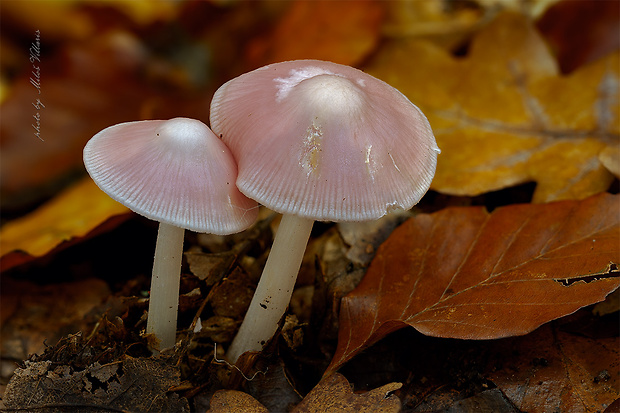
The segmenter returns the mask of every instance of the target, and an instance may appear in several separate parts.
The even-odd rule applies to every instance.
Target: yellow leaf
[[[421,108],[428,117],[442,151],[431,189],[454,195],[475,195],[531,181],[537,182],[533,202],[584,198],[607,189],[613,179],[612,174],[600,163],[599,154],[609,146],[617,146],[620,135],[618,97],[619,71],[620,63],[617,53],[578,70],[569,76],[560,76],[556,62],[539,35],[525,17],[511,13],[503,13],[473,39],[467,58],[457,58],[427,42],[402,40],[385,47],[369,67],[369,72],[399,89]]]
[[[387,11],[386,20],[382,28],[383,35],[389,38],[413,38],[429,40],[446,49],[452,49],[460,47],[472,34],[477,31],[497,14],[507,10],[518,12],[534,20],[541,16],[550,7],[560,0],[473,0],[465,2],[460,2],[441,0],[393,0],[385,3]]]
[[[444,0],[427,0],[423,1],[409,0],[398,0],[386,2],[387,10],[387,17],[382,31],[387,37],[402,38],[423,38],[431,41],[446,48],[456,47],[464,41],[465,37],[474,31],[484,17],[484,10],[474,2],[462,3],[455,7],[448,6]]]
[[[95,20],[88,12],[88,7],[96,10],[100,8],[113,8],[124,14],[139,25],[146,25],[158,21],[170,21],[177,17],[181,2],[171,0],[29,0],[27,1],[10,1],[2,2],[3,11],[21,27],[27,27],[30,32],[39,30],[44,41],[52,39],[85,39],[92,36],[97,29]]]
[[[73,39],[84,39],[93,35],[95,28],[90,18],[79,7],[80,2],[76,0],[31,0],[27,1],[2,1],[2,9],[7,19],[34,36],[34,31],[38,30],[45,41],[55,40],[68,38]]]
[[[599,158],[602,164],[615,176],[620,179],[620,148],[619,144],[614,146],[609,146],[599,154]]]
[[[158,21],[172,21],[178,14],[179,7],[181,2],[170,0],[89,0],[84,3],[86,4],[110,7],[114,7],[121,11],[128,16],[135,22],[141,25],[146,25]]]
[[[40,256],[44,255],[63,242],[76,237],[82,237],[112,216],[123,214],[129,211],[126,207],[113,200],[100,190],[88,176],[76,184],[28,215],[5,224],[0,231],[0,257],[12,251],[23,251],[33,256]]]

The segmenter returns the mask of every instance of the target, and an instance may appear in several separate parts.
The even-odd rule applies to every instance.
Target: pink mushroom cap
[[[236,189],[237,166],[229,150],[203,122],[186,118],[176,118],[169,120],[152,120],[121,123],[102,130],[90,139],[83,152],[86,169],[96,184],[109,196],[139,214],[151,219],[193,231],[217,234],[228,234],[238,232],[250,226],[257,218],[257,203],[246,197]]]
[[[247,196],[280,213],[292,214],[316,220],[343,221],[363,221],[377,219],[393,209],[409,209],[418,202],[428,189],[435,172],[439,150],[428,121],[422,112],[397,90],[386,83],[352,67],[317,60],[301,60],[272,64],[242,75],[227,82],[217,90],[211,104],[210,120],[212,129],[229,147],[238,163],[239,173],[236,186]]]

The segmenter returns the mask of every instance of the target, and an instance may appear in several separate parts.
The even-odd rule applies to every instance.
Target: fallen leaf
[[[620,396],[620,367],[619,356],[620,342],[618,337],[594,339],[571,334],[552,328],[542,328],[527,336],[507,343],[503,351],[498,354],[499,364],[505,366],[497,370],[489,377],[506,396],[521,411],[534,412],[600,412]],[[513,354],[519,355],[517,360]]]
[[[270,413],[267,409],[249,394],[240,391],[232,390],[220,390],[215,392],[210,402],[211,408],[206,412],[211,413]]]
[[[620,290],[617,290],[607,296],[606,300],[595,305],[592,310],[593,315],[602,316],[615,313],[620,311]]]
[[[391,393],[401,388],[401,383],[391,383],[361,394],[354,394],[350,385],[346,378],[337,372],[322,379],[299,404],[292,409],[292,413],[332,412],[349,413],[395,413],[400,411],[400,399]],[[229,390],[221,390],[216,392],[211,400],[211,407],[209,413],[231,412],[256,413],[261,413],[270,411],[262,404],[248,394],[239,391]],[[280,409],[272,411],[284,411]]]
[[[473,396],[460,400],[456,402],[445,411],[449,412],[470,413],[517,413],[521,412],[514,408],[505,397],[499,389],[492,389],[491,390],[487,390]]]
[[[611,146],[603,150],[599,155],[600,162],[612,173],[615,177],[620,179],[620,147],[618,146],[615,147]]]
[[[566,201],[540,205],[532,204],[515,205],[499,208],[489,214],[482,207],[449,208],[433,214],[421,214],[401,224],[379,249],[360,285],[342,300],[338,347],[327,372],[333,371],[360,351],[391,332],[408,325],[427,335],[467,339],[492,339],[526,334],[544,323],[571,313],[583,306],[601,301],[620,284],[618,265],[620,261],[620,217],[618,213],[620,195],[601,194],[582,201]]]
[[[391,383],[361,394],[354,394],[349,383],[346,378],[338,373],[334,373],[323,378],[319,383],[292,411],[292,413],[330,412],[353,413],[387,413],[391,412],[395,413],[400,411],[401,404],[399,399],[391,393],[397,390],[401,387],[401,383]]]
[[[51,284],[42,286],[28,281],[18,281],[7,277],[2,279],[2,291],[0,302],[0,307],[2,315],[0,324],[2,339],[0,343],[0,351],[4,358],[11,360],[24,360],[31,354],[42,353],[46,347],[46,343],[54,344],[66,334],[88,328],[87,321],[87,315],[110,295],[110,289],[105,281],[98,279],[90,279],[68,283]]]
[[[620,411],[620,398],[617,399],[605,409],[604,413],[615,413],[619,411]]]
[[[242,319],[252,299],[255,286],[255,284],[241,267],[235,267],[229,275],[223,280],[212,288],[211,295],[210,304],[215,315],[220,316],[238,319]]]
[[[343,2],[325,0],[315,1],[299,0],[291,3],[289,8],[271,33],[266,37],[258,39],[251,44],[248,51],[250,66],[255,67],[276,62],[299,59],[315,59],[332,61],[340,64],[351,65],[359,62],[373,50],[379,39],[379,31],[384,12],[382,2],[374,0],[368,1],[360,1],[356,0]]]
[[[122,362],[105,365],[101,365],[97,362],[82,370],[76,369],[68,365],[56,365],[50,361],[26,362],[26,368],[18,369],[8,385],[3,400],[8,409],[23,409],[29,407],[34,410],[59,408],[63,410],[77,407],[95,409],[99,411],[161,411],[190,412],[188,401],[168,389],[179,384],[180,378],[179,368],[174,366],[169,361],[158,359],[147,359],[126,357]]]
[[[606,147],[616,146],[620,135],[619,78],[620,65],[618,52],[584,67],[567,76],[560,76],[557,64],[542,39],[525,17],[505,12],[474,37],[465,58],[457,58],[429,42],[401,40],[393,42],[381,49],[367,70],[400,90],[427,115],[442,151],[431,188],[447,194],[471,196],[532,181],[538,182],[533,197],[534,203],[565,199],[582,199],[607,189],[614,178],[599,160],[599,155]]]
[[[188,251],[184,255],[188,263],[191,272],[201,280],[205,280],[207,286],[209,287],[213,285],[222,278],[231,268],[237,257],[232,251],[227,251],[219,253],[213,253],[209,254],[200,252],[195,252]]]
[[[343,240],[347,245],[346,257],[352,262],[363,266],[367,266],[373,258],[377,248],[389,235],[395,228],[410,216],[410,211],[396,211],[374,221],[358,222],[342,222],[338,223],[338,229]]]
[[[620,2],[614,1],[596,2],[584,1],[561,1],[549,8],[541,18],[537,21],[536,25],[549,43],[557,56],[562,72],[569,73],[584,64],[592,62],[620,48],[620,36],[618,36],[618,28],[620,24]],[[581,30],[572,30],[578,24]]]
[[[312,297],[312,315],[309,321],[321,339],[331,341],[337,339],[339,326],[338,317],[342,297],[351,292],[359,283],[363,277],[369,262],[364,266],[355,265],[347,256],[347,248],[341,236],[334,228],[323,235],[320,247],[313,256],[317,258],[315,273],[316,282]]]
[[[201,322],[202,328],[199,332],[194,334],[197,338],[208,337],[214,342],[219,343],[226,343],[232,341],[238,328],[238,323],[233,319],[229,317],[217,316],[213,316]]]
[[[559,0],[473,0],[465,2],[458,2],[442,0],[427,0],[423,1],[392,1],[386,3],[387,15],[381,33],[388,38],[414,38],[430,40],[446,49],[460,48],[475,31],[477,31],[496,15],[506,10],[518,12],[532,19],[536,19],[549,7]]]
[[[296,390],[294,384],[291,380],[290,373],[287,369],[282,359],[267,363],[261,367],[261,374],[257,374],[246,384],[247,391],[271,412],[289,412],[293,406],[299,403],[303,399]]]
[[[26,260],[46,254],[63,243],[85,236],[112,217],[121,215],[121,219],[128,217],[129,210],[121,204],[113,200],[98,188],[90,178],[86,177],[28,215],[6,223],[0,230],[0,252],[2,269],[6,270],[14,264],[18,264]],[[11,262],[7,254],[15,251],[21,251],[27,253],[19,260]]]
[[[442,0],[426,0],[424,1],[393,1],[387,3],[387,17],[382,32],[387,38],[413,38],[429,40],[447,50],[451,50],[461,48],[468,38],[500,13],[507,10],[518,12],[532,19],[538,18],[549,6],[559,0],[473,0],[466,2],[457,2]]]
[[[387,17],[382,32],[389,38],[427,39],[447,49],[460,45],[466,37],[476,30],[485,16],[484,9],[474,2],[464,3],[458,5],[440,0],[428,0],[424,1],[393,1],[387,3]]]

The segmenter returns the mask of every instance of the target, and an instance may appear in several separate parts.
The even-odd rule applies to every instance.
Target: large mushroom
[[[203,122],[186,118],[176,118],[169,120],[153,120],[122,123],[106,128],[92,137],[84,148],[84,163],[88,172],[97,185],[112,198],[141,215],[160,222],[154,259],[147,327],[147,333],[152,333],[160,340],[159,349],[169,348],[175,344],[178,303],[184,234],[185,229],[222,235],[240,232],[252,224],[257,216],[257,204],[240,193],[235,186],[237,171],[236,164],[229,150]]]
[[[210,120],[212,129],[229,147],[238,164],[237,187],[247,196],[283,215],[272,249],[247,314],[227,353],[228,360],[234,363],[243,352],[260,350],[276,331],[280,320],[288,305],[314,221],[364,221],[375,220],[395,209],[409,209],[418,202],[428,189],[434,174],[439,151],[429,123],[423,113],[395,88],[355,68],[324,61],[300,60],[268,65],[230,80],[217,90],[211,104]]]

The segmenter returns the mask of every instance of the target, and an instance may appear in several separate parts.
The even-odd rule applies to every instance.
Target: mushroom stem
[[[234,364],[242,353],[249,351],[261,351],[266,343],[272,338],[278,327],[279,323],[289,304],[314,221],[309,219],[293,215],[285,214],[282,219],[258,285],[243,322],[225,357]]]
[[[176,327],[179,296],[181,263],[183,249],[184,229],[168,224],[160,223],[158,233],[155,252],[152,277],[147,326],[146,331],[155,335],[160,341],[159,350],[174,346],[176,338]]]

